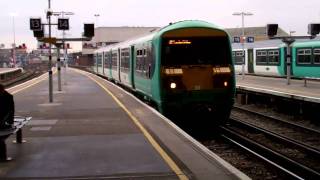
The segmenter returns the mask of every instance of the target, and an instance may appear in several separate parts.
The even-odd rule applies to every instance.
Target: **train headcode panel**
[[[193,43],[189,40],[169,40],[168,43],[170,45],[182,45],[187,44],[191,44]]]

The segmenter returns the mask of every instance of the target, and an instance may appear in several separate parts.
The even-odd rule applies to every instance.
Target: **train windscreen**
[[[165,66],[193,65],[227,65],[231,62],[229,41],[226,36],[220,36],[216,37],[196,37],[186,38],[188,37],[180,38],[163,38],[162,51],[162,65]]]

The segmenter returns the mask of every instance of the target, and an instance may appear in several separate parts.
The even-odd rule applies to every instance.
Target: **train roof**
[[[244,43],[244,47],[245,49],[260,48],[264,48],[279,47],[283,45],[283,42],[280,40],[277,39],[273,40],[257,41],[253,43]],[[240,43],[232,43],[232,49],[242,49],[242,44]]]
[[[163,33],[176,29],[181,29],[185,27],[202,27],[216,29],[226,32],[221,28],[220,27],[210,23],[204,21],[198,20],[187,20],[183,21],[180,21],[175,23],[171,23],[168,25],[162,28],[160,28],[152,32],[151,34],[145,35],[138,37],[133,37],[133,38],[126,41],[109,45],[105,47],[100,48],[94,52],[96,53],[100,53],[104,51],[109,51],[109,50],[118,48],[124,46],[128,46],[143,42],[146,42],[151,40],[154,38],[160,37]]]
[[[253,43],[244,43],[244,47],[245,49],[262,48],[268,48],[283,47],[285,46],[285,42],[284,44],[281,39],[272,39],[274,40],[257,41]],[[320,37],[316,37],[318,38],[310,39],[296,39],[295,43],[293,43],[293,47],[299,46],[303,47],[304,46],[320,46]],[[240,43],[232,43],[232,49],[242,49],[242,44]]]
[[[305,46],[311,47],[309,46],[313,47],[315,46],[320,47],[320,37],[316,37],[318,38],[312,39],[310,40],[309,38],[307,41],[307,39],[295,42],[293,45],[293,47],[307,47]]]
[[[223,30],[222,28],[214,24],[206,22],[207,21],[195,20],[185,20],[183,21],[179,21],[174,23],[170,23],[170,24],[158,30],[158,32],[162,34],[163,33],[174,29],[178,29],[186,27],[200,27],[211,28],[216,29]]]

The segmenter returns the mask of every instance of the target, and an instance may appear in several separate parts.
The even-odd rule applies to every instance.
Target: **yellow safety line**
[[[175,173],[179,178],[181,180],[187,180],[189,179],[181,170],[177,165],[172,159],[163,149],[143,126],[139,121],[120,101],[115,95],[99,82],[90,76],[89,75],[77,70],[74,70],[88,77],[92,80],[94,81],[110,95],[117,103],[128,115],[138,127],[142,132],[144,135],[152,145],[158,152],[169,166]]]

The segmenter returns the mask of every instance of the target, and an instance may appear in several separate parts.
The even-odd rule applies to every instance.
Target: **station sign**
[[[63,18],[59,18],[58,21],[58,30],[69,30],[69,19]]]
[[[30,29],[34,31],[38,31],[42,30],[41,18],[30,18]]]
[[[236,43],[240,43],[241,39],[240,41],[240,37],[236,36],[234,37],[233,38],[233,42]]]
[[[253,43],[254,41],[254,37],[247,37],[247,42],[249,43]]]

